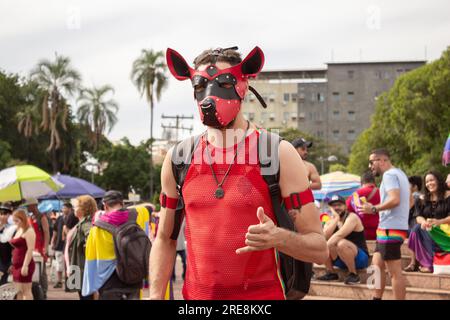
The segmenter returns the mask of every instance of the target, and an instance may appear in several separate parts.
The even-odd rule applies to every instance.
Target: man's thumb
[[[263,207],[258,207],[257,212],[257,216],[260,222],[260,223],[264,223],[270,220],[270,218],[265,215]]]

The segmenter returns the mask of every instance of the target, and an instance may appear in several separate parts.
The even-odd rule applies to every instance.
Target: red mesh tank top
[[[237,255],[234,250],[245,246],[245,236],[249,226],[259,223],[256,213],[259,206],[263,207],[266,215],[276,222],[267,185],[261,175],[257,153],[257,140],[259,133],[255,131],[246,137],[245,144],[241,144],[235,161],[223,185],[225,196],[221,199],[215,199],[214,194],[217,186],[207,161],[194,161],[189,168],[182,191],[185,203],[186,219],[186,236],[188,257],[187,269],[183,291],[184,299],[212,300],[253,299],[285,299],[281,277],[279,272],[277,251],[273,249]],[[220,183],[230,163],[217,159],[233,158],[237,145],[226,149],[214,147],[210,143],[209,150],[213,162],[212,166]],[[204,136],[196,149],[194,159],[203,154],[202,159],[208,159],[205,153],[206,141]]]

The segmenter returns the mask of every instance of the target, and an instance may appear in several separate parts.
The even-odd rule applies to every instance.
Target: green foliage
[[[329,172],[333,172],[338,171],[346,172],[347,170],[347,166],[337,163],[339,164],[331,164],[329,168]]]
[[[404,170],[409,175],[416,174],[420,175],[433,168],[444,173],[445,169],[441,164],[442,151],[450,129],[450,47],[442,55],[440,59],[412,71],[398,78],[391,90],[380,97],[377,103],[371,126],[360,135],[353,146],[350,158],[349,167],[350,172],[358,174],[367,169],[367,161],[370,151],[375,148],[386,148],[390,151],[394,164]]]
[[[10,146],[7,142],[3,141],[0,140],[0,170],[6,168],[11,160]]]
[[[136,147],[131,144],[127,138],[123,138],[120,143],[107,147],[101,147],[95,156],[102,162],[107,162],[107,167],[101,176],[96,176],[95,180],[97,184],[106,190],[113,189],[121,191],[124,195],[128,195],[132,188],[140,195],[142,199],[148,200],[152,198],[149,194],[149,165],[148,142],[143,143]],[[156,166],[153,171],[155,176],[154,180],[159,183],[161,170],[160,166]],[[155,194],[160,192],[160,184],[155,187]]]

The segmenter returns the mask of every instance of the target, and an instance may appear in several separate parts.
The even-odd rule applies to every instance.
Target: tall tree
[[[119,108],[118,103],[109,96],[114,94],[114,90],[110,85],[105,85],[98,88],[95,87],[90,89],[83,89],[78,100],[79,104],[77,114],[80,122],[88,126],[94,135],[94,150],[97,150],[102,136],[106,130],[110,132],[118,120],[116,114]]]
[[[390,91],[379,97],[374,115],[370,127],[361,134],[353,146],[349,166],[350,171],[357,173],[367,169],[367,160],[371,149],[382,147],[387,148],[392,155],[394,163],[409,174],[423,174],[431,168],[445,172],[445,168],[441,164],[442,150],[448,135],[450,119],[450,46],[442,55],[440,59],[405,74],[398,78]]]
[[[57,150],[62,146],[62,142],[60,130],[68,131],[66,123],[70,107],[66,100],[73,96],[78,91],[81,80],[81,76],[76,70],[72,68],[69,57],[60,56],[56,54],[54,62],[46,59],[41,60],[31,72],[31,76],[32,80],[36,81],[40,89],[44,91],[41,116],[42,116],[41,128],[45,131],[49,131],[50,141],[47,150],[52,156],[52,167],[54,173],[58,172]]]
[[[140,56],[133,62],[131,77],[133,83],[143,97],[144,93],[150,106],[150,144],[149,148],[150,152],[150,196],[153,197],[153,164],[152,149],[153,141],[154,103],[155,97],[157,101],[159,101],[163,90],[168,86],[168,79],[165,73],[167,69],[164,59],[164,53],[160,51],[149,50],[143,49]]]

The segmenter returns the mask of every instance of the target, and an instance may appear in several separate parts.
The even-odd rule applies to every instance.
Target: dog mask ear
[[[261,70],[264,64],[264,54],[260,48],[256,46],[247,56],[241,63],[241,67],[242,73],[246,76],[250,78],[254,78]]]
[[[178,80],[183,80],[190,79],[192,74],[194,70],[191,68],[189,66],[186,62],[184,58],[176,51],[170,48],[168,48],[166,52],[166,56],[167,64],[168,67],[173,76]]]

